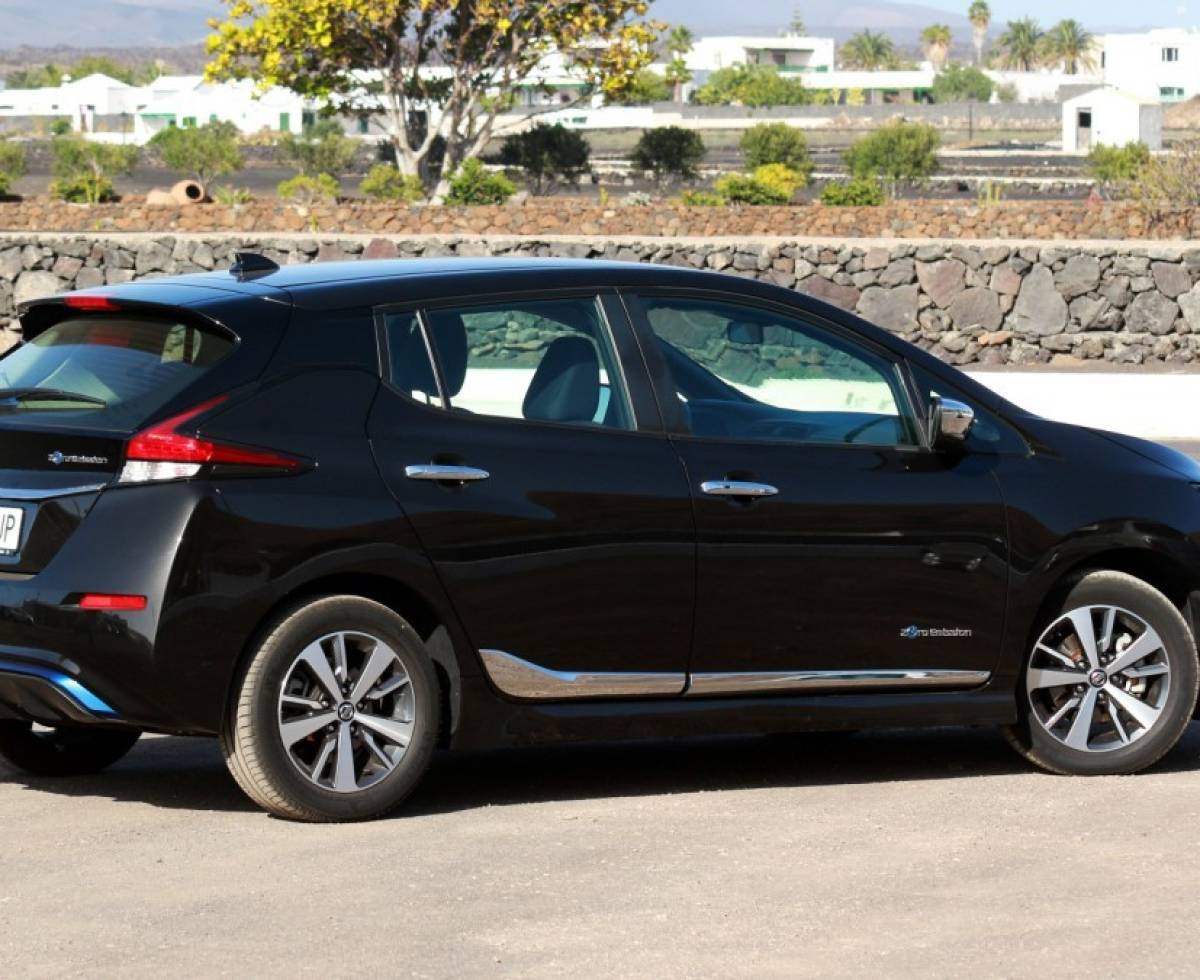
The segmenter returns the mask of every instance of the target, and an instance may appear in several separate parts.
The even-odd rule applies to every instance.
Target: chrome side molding
[[[0,488],[0,500],[37,501],[100,491],[106,488],[108,484],[102,483],[68,487],[39,489],[25,488]]]
[[[593,672],[569,672],[552,670],[524,660],[500,650],[485,649],[480,652],[488,677],[501,692],[511,697],[528,700],[550,700],[593,698],[672,697],[683,693],[687,678],[685,673]]]
[[[832,693],[849,691],[955,689],[975,687],[986,683],[991,674],[985,671],[939,669],[874,669],[870,670],[810,670],[783,672],[708,672],[691,674],[685,696],[696,697],[737,694],[806,692],[811,693]]]
[[[488,471],[474,467],[436,464],[413,464],[405,466],[405,474],[408,479],[441,482],[457,482],[461,483],[482,481],[488,479],[490,475]]]

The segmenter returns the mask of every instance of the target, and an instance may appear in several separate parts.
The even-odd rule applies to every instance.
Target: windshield
[[[222,359],[234,347],[230,339],[194,326],[157,318],[107,315],[67,319],[54,325],[0,359],[0,414],[47,415],[70,420],[71,425],[102,429],[133,428]]]

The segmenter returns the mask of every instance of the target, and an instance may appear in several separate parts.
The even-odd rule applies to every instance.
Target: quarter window
[[[420,316],[437,356],[441,381],[440,404],[451,410],[511,419],[627,429],[633,427],[629,404],[602,313],[595,297],[524,301],[426,310]],[[410,351],[416,364],[422,364],[416,342],[421,326],[410,313],[388,318],[393,380],[397,386],[432,402],[437,390],[429,391],[430,379],[409,371],[399,350]]]
[[[755,307],[692,299],[643,297],[647,320],[661,347],[692,434],[705,437],[865,445],[918,445],[895,364],[826,330],[785,315]]]

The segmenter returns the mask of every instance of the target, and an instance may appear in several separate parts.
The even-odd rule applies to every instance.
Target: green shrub
[[[450,178],[447,203],[453,205],[475,205],[502,204],[515,193],[516,187],[504,174],[489,172],[479,159],[473,158],[464,162]]]
[[[807,182],[807,175],[779,163],[773,163],[760,166],[755,169],[753,175],[755,180],[761,184],[786,196],[789,202],[799,188],[806,186]]]
[[[813,167],[805,134],[799,129],[783,123],[757,124],[744,133],[740,142],[746,165],[750,170],[771,164],[781,164],[804,176],[806,183],[811,174]]]
[[[1126,183],[1135,180],[1151,161],[1150,149],[1144,144],[1139,142],[1132,142],[1120,147],[1104,146],[1097,146],[1092,149],[1088,158],[1088,167],[1092,176],[1099,184],[1107,186]]]
[[[629,84],[614,94],[606,96],[606,103],[632,105],[669,101],[672,97],[672,86],[664,76],[648,69],[643,69],[634,75]]]
[[[419,177],[414,174],[404,175],[394,166],[384,163],[373,165],[359,185],[360,191],[367,197],[378,200],[401,201],[411,203],[423,200],[426,196],[424,187]]]
[[[281,198],[303,206],[310,206],[320,202],[329,202],[335,200],[339,191],[338,181],[330,174],[319,174],[315,176],[301,174],[281,182],[277,186],[277,194]]]
[[[777,186],[768,185],[751,175],[741,174],[727,174],[714,182],[714,189],[717,194],[731,203],[754,205],[780,205],[788,203],[792,193],[783,191]]]
[[[828,184],[822,189],[820,197],[822,204],[834,207],[854,207],[879,206],[886,203],[886,195],[878,181],[872,178],[856,178],[848,181],[835,181]]]
[[[215,189],[212,196],[217,203],[225,206],[236,206],[248,204],[255,200],[253,193],[247,189],[222,186]]]
[[[696,190],[686,190],[680,196],[681,203],[687,206],[718,207],[728,205],[728,200],[721,195],[712,191]]]
[[[693,180],[698,174],[698,168],[707,150],[698,132],[680,127],[669,126],[645,130],[635,146],[632,159],[635,167],[640,170],[653,172],[655,179],[661,183],[673,176]]]
[[[163,163],[170,169],[188,174],[205,187],[214,179],[240,170],[244,163],[240,150],[238,129],[233,123],[213,121],[199,127],[169,127],[156,134],[149,143],[158,153]]]
[[[55,178],[50,188],[51,196],[72,202],[94,204],[114,198],[113,177],[130,173],[137,162],[138,148],[131,146],[102,144],[89,141],[80,136],[59,136],[52,141],[52,170]]]
[[[557,179],[573,186],[590,168],[590,144],[582,134],[558,124],[553,125],[537,124],[527,131],[505,137],[499,159],[504,166],[521,170],[530,189],[535,194],[543,194]]]
[[[25,173],[25,153],[24,148],[21,144],[0,139],[0,195],[7,194],[13,183]]]
[[[812,92],[805,89],[800,78],[781,75],[774,65],[736,65],[712,71],[706,82],[695,92],[695,101],[702,105],[738,105],[748,107],[761,107],[783,105],[803,105],[814,101]]]
[[[949,65],[935,77],[930,94],[935,103],[987,102],[991,99],[995,84],[984,72],[974,66],[958,65]]]
[[[1151,221],[1160,220],[1173,213],[1185,212],[1200,207],[1200,139],[1191,138],[1179,141],[1168,154],[1152,156],[1129,184],[1128,193],[1131,200]]]
[[[358,143],[343,133],[341,125],[334,120],[320,120],[306,127],[300,136],[287,132],[278,140],[278,149],[281,160],[294,166],[301,175],[317,178],[322,175],[341,175],[349,169],[357,153]]]
[[[936,172],[938,167],[937,150],[940,144],[940,135],[932,126],[900,120],[884,126],[875,132],[858,140],[844,152],[844,160],[854,178],[871,178],[894,186],[901,182],[916,182],[924,180]]]

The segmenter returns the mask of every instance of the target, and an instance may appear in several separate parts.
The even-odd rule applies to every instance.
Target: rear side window
[[[166,319],[122,316],[77,317],[56,323],[0,359],[0,414],[16,413],[61,416],[72,425],[107,429],[135,427],[225,357],[233,349],[234,341],[217,333]]]

